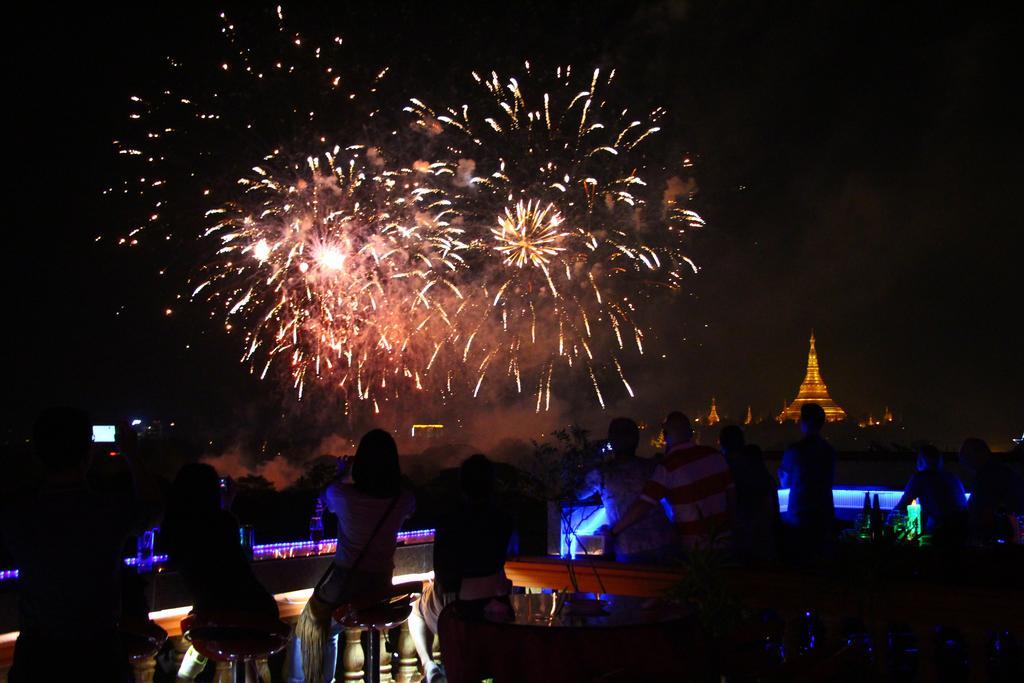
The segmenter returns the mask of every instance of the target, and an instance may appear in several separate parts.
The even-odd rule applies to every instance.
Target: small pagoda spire
[[[707,424],[712,425],[720,422],[720,418],[717,412],[716,405],[716,401],[714,397],[712,397],[711,406],[710,411],[707,418]]]
[[[748,404],[748,408],[744,422],[745,425],[749,425],[753,423],[752,412],[751,406]]]

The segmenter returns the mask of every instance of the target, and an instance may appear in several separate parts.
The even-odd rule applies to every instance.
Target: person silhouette
[[[99,495],[89,484],[86,477],[92,460],[92,423],[87,413],[73,407],[54,407],[41,412],[33,427],[33,447],[44,474],[40,487],[5,500],[0,517],[4,539],[20,571],[18,599],[20,630],[9,680],[13,683],[48,680],[128,681],[130,673],[118,630],[121,607],[122,554],[127,538],[151,526],[160,514],[160,496],[156,484],[139,466],[136,456],[136,434],[121,424],[115,434],[119,457],[123,458],[132,478],[132,493],[128,498]]]
[[[964,516],[966,512],[966,499],[963,485],[958,477],[944,468],[942,455],[933,445],[925,444],[918,449],[917,462],[917,470],[908,481],[904,493],[894,508],[904,510],[916,499],[920,501],[922,518],[922,532],[944,536],[949,538],[956,534],[962,535],[964,528]]]
[[[620,417],[612,420],[608,428],[607,448],[611,451],[612,459],[586,473],[582,490],[577,493],[581,500],[598,494],[604,507],[608,525],[604,530],[611,546],[604,549],[618,561],[632,563],[663,563],[671,557],[675,548],[675,534],[663,508],[659,506],[653,507],[645,518],[613,538],[606,534],[626,513],[641,494],[644,485],[652,476],[657,463],[651,459],[642,459],[636,456],[640,435],[638,425],[629,418]]]
[[[973,477],[973,487],[967,507],[970,538],[973,543],[982,544],[998,541],[1015,543],[1019,540],[1011,537],[1012,522],[1008,516],[1024,514],[1024,478],[994,455],[984,440],[972,437],[965,440],[960,448],[959,459],[961,464]]]
[[[835,449],[820,435],[826,420],[825,411],[817,403],[806,403],[801,408],[799,424],[803,438],[785,450],[778,474],[781,487],[789,489],[788,509],[782,517],[786,530],[788,554],[802,562],[813,561],[827,555],[831,549],[835,533],[835,512],[832,492],[837,457]]]
[[[735,504],[735,489],[728,465],[723,455],[715,449],[694,443],[694,433],[687,415],[677,411],[669,414],[665,419],[663,430],[667,452],[644,487],[640,497],[611,529],[611,535],[617,536],[642,519],[662,500],[668,501],[678,536],[684,552],[705,548],[728,551],[731,547],[731,536]]]
[[[443,671],[432,660],[433,635],[438,633],[438,619],[442,610],[449,604],[459,603],[462,615],[469,618],[511,619],[513,615],[509,597],[512,587],[504,571],[504,564],[513,534],[512,518],[497,506],[494,499],[494,464],[482,454],[474,454],[464,461],[459,470],[460,501],[457,507],[439,520],[436,529],[433,558],[435,577],[414,605],[409,620],[410,632],[424,670],[424,683],[442,683],[446,680]]]
[[[769,564],[776,558],[776,542],[780,517],[777,483],[766,467],[761,449],[755,445],[745,443],[745,437],[741,427],[734,425],[729,425],[722,428],[719,435],[719,446],[729,465],[736,488],[735,544],[739,561],[745,564]]]
[[[191,463],[180,468],[173,483],[161,532],[171,566],[179,572],[193,600],[193,612],[200,615],[227,615],[272,623],[278,619],[278,609],[275,599],[258,581],[240,544],[239,524],[233,515],[222,507],[222,491],[217,473],[209,464]],[[206,660],[190,647],[178,673],[179,680],[192,680],[202,671]]]

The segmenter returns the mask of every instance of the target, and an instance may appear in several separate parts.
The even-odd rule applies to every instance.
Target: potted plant
[[[560,553],[565,560],[572,591],[578,594],[577,565],[572,549],[574,545],[582,549],[585,558],[588,550],[580,540],[579,529],[585,520],[579,513],[586,506],[577,495],[583,490],[587,473],[602,464],[603,459],[601,454],[588,438],[587,431],[576,425],[568,428],[551,432],[554,442],[533,443],[534,448],[532,458],[528,461],[527,494],[545,501],[549,507],[549,519],[553,519],[558,526],[561,546],[567,550]],[[603,593],[599,575],[591,562],[591,566]]]

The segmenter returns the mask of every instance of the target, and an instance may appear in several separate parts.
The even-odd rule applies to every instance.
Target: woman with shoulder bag
[[[332,615],[337,608],[359,596],[385,592],[392,584],[397,535],[403,523],[415,510],[415,498],[412,492],[402,487],[397,446],[388,432],[376,428],[362,437],[354,457],[340,460],[339,475],[321,494],[325,506],[338,517],[338,537],[336,557],[317,585],[298,620],[290,652],[290,680],[309,683],[332,680],[336,665],[338,626],[332,627]]]

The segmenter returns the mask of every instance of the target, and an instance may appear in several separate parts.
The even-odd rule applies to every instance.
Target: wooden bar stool
[[[123,646],[131,666],[135,683],[152,683],[155,673],[155,657],[166,642],[168,635],[166,631],[157,624],[147,618],[123,619],[119,627]]]
[[[237,663],[241,663],[247,668],[254,664],[258,678],[269,681],[269,671],[265,662],[270,656],[285,648],[291,629],[279,619],[244,613],[211,611],[203,614],[191,614],[181,621],[182,632],[199,654],[216,663],[214,683],[232,683]]]
[[[411,603],[413,596],[422,592],[423,586],[421,581],[398,584],[382,594],[365,597],[339,607],[334,614],[334,619],[346,628],[354,628],[366,631],[368,635],[365,653],[364,676],[365,683],[380,683],[381,639],[381,632],[394,627],[406,621],[411,613]]]

